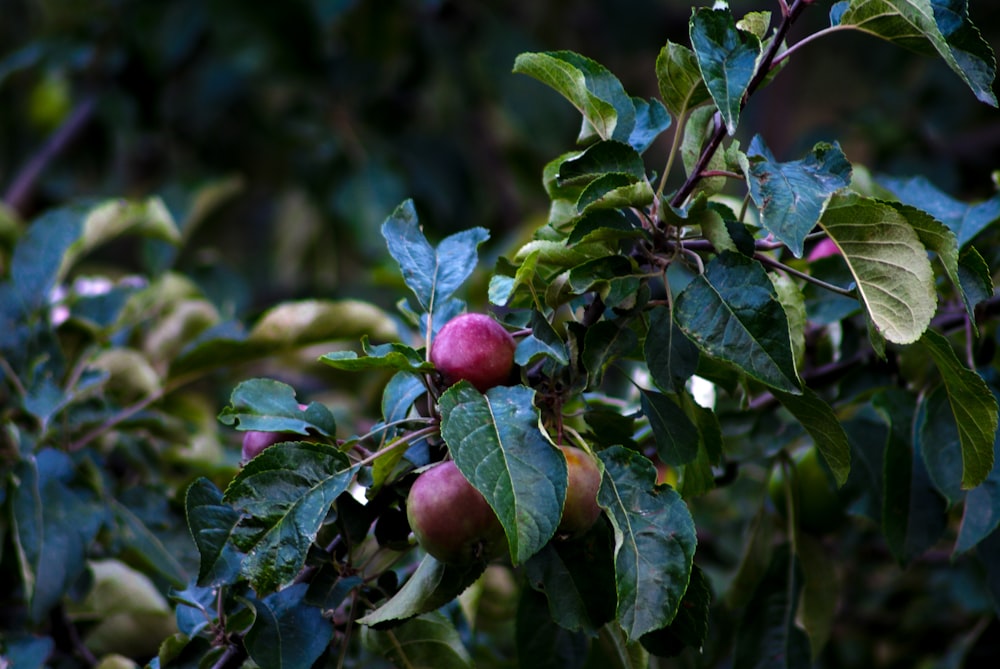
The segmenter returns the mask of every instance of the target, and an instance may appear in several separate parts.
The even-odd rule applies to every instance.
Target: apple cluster
[[[482,494],[471,485],[453,461],[444,461],[422,472],[413,483],[407,498],[407,516],[417,541],[425,551],[442,562],[464,564],[479,560],[487,561],[506,555],[506,538],[500,521]],[[463,314],[452,319],[442,327],[432,343],[430,358],[448,386],[465,379],[483,393],[493,387],[510,383],[514,372],[514,338],[496,321],[485,314]],[[568,485],[557,536],[570,537],[581,535],[593,526],[601,512],[596,499],[602,475],[592,456],[575,447],[559,446],[567,462]]]

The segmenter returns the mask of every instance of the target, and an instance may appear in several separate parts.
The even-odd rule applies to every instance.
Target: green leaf
[[[879,179],[879,184],[888,189],[903,203],[924,211],[946,225],[955,234],[960,249],[964,249],[977,235],[1000,220],[1000,194],[980,203],[970,205],[952,198],[937,188],[924,177],[902,178],[893,178],[887,177]]]
[[[845,432],[832,408],[812,390],[804,388],[802,393],[798,395],[775,391],[775,396],[782,404],[802,425],[813,439],[816,446],[833,474],[838,486],[842,486],[846,481],[851,468],[850,455],[850,446]]]
[[[38,622],[46,620],[50,610],[62,599],[85,570],[87,553],[103,522],[103,511],[93,498],[72,486],[74,475],[72,460],[62,452],[47,448],[20,461],[9,474],[11,529],[20,564],[20,574],[31,620]]]
[[[645,166],[639,153],[627,144],[615,141],[600,141],[561,163],[557,177],[560,187],[571,186],[586,186],[601,176],[612,173],[630,176],[636,180],[645,179]]]
[[[273,349],[288,349],[326,341],[339,340],[355,340],[363,335],[383,340],[395,339],[398,333],[394,320],[388,313],[371,303],[353,299],[333,300],[322,300],[309,299],[281,303],[267,310],[255,323],[248,336],[249,343],[267,345]]]
[[[656,72],[660,94],[668,111],[679,119],[685,116],[687,111],[713,100],[703,80],[695,55],[688,47],[668,41],[659,54],[656,61]]]
[[[232,582],[239,573],[242,557],[229,540],[240,518],[240,514],[231,507],[223,503],[223,495],[213,483],[202,476],[189,486],[185,499],[185,510],[189,529],[199,554],[199,571],[197,584],[201,586],[211,586]]]
[[[802,257],[805,236],[815,227],[826,204],[832,194],[850,184],[852,167],[837,144],[818,143],[814,146],[811,153],[802,160],[778,163],[759,135],[755,135],[748,150],[746,174],[751,196],[760,211],[760,224],[778,240],[786,244],[796,257]]]
[[[422,614],[437,610],[462,593],[482,575],[486,567],[484,562],[476,561],[466,566],[459,566],[443,563],[426,554],[415,571],[401,588],[387,601],[358,620],[359,623],[377,628],[390,626]]]
[[[974,488],[986,479],[994,465],[993,444],[998,425],[998,403],[981,376],[962,364],[946,339],[932,331],[927,331],[921,339],[921,343],[930,355],[942,376],[958,429],[963,464],[962,487],[966,489]]]
[[[714,132],[716,121],[714,108],[706,106],[697,108],[691,112],[687,121],[683,126],[684,130],[681,146],[681,157],[686,173],[689,177],[697,166],[705,143]],[[711,195],[720,192],[726,185],[728,179],[724,176],[711,176],[700,179],[694,192]],[[716,151],[710,157],[708,163],[704,166],[704,170],[726,170],[729,166],[723,151]]]
[[[590,531],[578,538],[550,542],[525,564],[528,583],[538,591],[544,593],[551,618],[564,630],[581,631],[593,636],[601,626],[614,619],[617,596],[614,575],[614,540],[610,524],[601,517]]]
[[[482,493],[499,518],[507,536],[512,561],[517,566],[540,549],[553,536],[560,521],[567,482],[566,460],[539,429],[539,416],[534,404],[534,391],[522,386],[490,388],[485,397],[465,381],[453,386],[440,397],[439,404],[442,419],[441,433],[458,468],[474,487]]]
[[[696,543],[695,528],[689,510],[677,492],[668,486],[656,486],[656,469],[649,460],[637,452],[618,446],[599,451],[605,470],[598,498],[601,506],[607,511],[615,532],[615,568],[618,596],[617,618],[629,639],[637,640],[645,633],[664,627],[674,619],[690,578]]]
[[[616,173],[607,173],[593,180],[582,192],[576,204],[577,210],[581,214],[598,209],[620,209],[630,207],[643,207],[651,203],[654,197],[652,188],[645,178],[638,179],[628,174]]]
[[[743,97],[756,71],[756,63],[761,51],[760,41],[756,35],[738,29],[728,8],[724,9],[702,9],[695,10],[690,22],[690,38],[694,53],[705,84],[723,118],[729,135],[734,135],[738,123]]]
[[[962,452],[958,429],[945,386],[939,385],[921,398],[915,429],[915,438],[920,442],[920,449],[929,475],[936,488],[946,499],[950,505],[958,504],[966,495],[962,487],[962,475],[963,471]]]
[[[905,564],[920,555],[938,541],[946,527],[946,507],[944,499],[933,486],[920,451],[921,443],[913,437],[914,402],[912,397],[902,391],[892,390],[876,395],[872,403],[889,425],[889,436],[882,465],[883,472],[882,528],[891,552],[900,563]]]
[[[308,585],[300,582],[260,600],[251,598],[246,601],[255,614],[254,623],[244,636],[244,644],[249,655],[258,666],[279,669],[309,669],[323,653],[333,637],[334,630],[332,623],[319,608],[308,606],[303,601]]]
[[[549,86],[562,95],[580,111],[586,122],[604,140],[614,139],[627,143],[636,125],[636,113],[632,101],[617,78],[601,65],[593,60],[569,51],[542,53],[522,53],[516,58],[513,72],[528,75]]]
[[[364,357],[359,357],[355,351],[337,351],[326,354],[320,357],[320,361],[336,369],[347,371],[365,371],[373,369],[383,369],[396,371],[420,373],[434,370],[433,364],[427,361],[421,353],[412,347],[399,343],[392,343],[370,346],[365,336],[362,341]]]
[[[561,365],[568,365],[569,360],[567,347],[544,315],[537,311],[532,311],[530,323],[531,334],[519,340],[515,353],[515,361],[518,365],[527,366],[540,358],[547,358]]]
[[[926,251],[917,233],[904,215],[891,205],[851,194],[833,196],[819,223],[837,245],[855,279],[861,298],[878,333],[893,343],[906,344],[916,341],[926,329],[935,311],[937,299],[932,269]]]
[[[517,666],[521,669],[564,669],[568,667],[586,667],[591,641],[585,632],[572,631],[557,623],[556,613],[551,613],[546,604],[546,595],[529,588],[524,588],[519,599],[515,627],[517,650]]]
[[[660,134],[670,127],[672,120],[666,109],[659,100],[653,99],[647,101],[638,97],[633,97],[632,101],[635,111],[635,125],[628,139],[628,144],[640,154],[646,150]]]
[[[681,330],[707,354],[733,364],[749,375],[779,390],[797,394],[801,389],[791,348],[787,317],[779,301],[773,285],[760,264],[737,253],[723,252],[708,263],[703,274],[691,281],[675,300],[674,315]]]
[[[52,290],[60,279],[60,267],[69,248],[78,239],[82,229],[82,216],[79,212],[68,209],[53,210],[34,220],[17,244],[10,260],[10,276],[14,291],[25,313],[31,313],[48,304]]]
[[[736,635],[736,645],[733,658],[733,669],[806,669],[811,666],[809,641],[805,633],[795,623],[798,602],[802,584],[801,570],[786,546],[782,546],[775,554],[766,572],[747,607],[747,614],[742,617]]]
[[[477,247],[490,237],[484,228],[473,228],[456,233],[442,240],[436,248],[429,243],[421,230],[413,202],[407,199],[383,222],[382,233],[391,255],[398,263],[407,286],[411,289],[426,312],[433,315],[438,307],[462,286],[475,269],[478,261]]]
[[[163,542],[134,511],[117,499],[108,501],[109,509],[114,515],[118,537],[125,547],[134,552],[135,556],[152,570],[160,574],[174,587],[181,587],[189,582],[189,577],[183,566]]]
[[[300,408],[295,396],[295,390],[286,384],[272,379],[260,378],[243,381],[232,392],[229,405],[220,413],[219,420],[224,424],[234,426],[240,430],[284,432],[306,435],[309,430],[314,430],[325,436],[332,437],[337,430],[333,414],[322,404],[313,402],[304,410]]]
[[[975,307],[992,296],[994,292],[994,287],[990,268],[976,248],[970,245],[963,249],[958,260],[958,276],[963,300],[968,314],[974,319]]]
[[[995,59],[991,50],[969,19],[965,0],[851,0],[837,4],[831,12],[831,24],[859,30],[917,52],[929,54],[937,53],[973,91],[978,99],[995,107],[998,103],[991,89],[996,72]]]
[[[649,421],[656,444],[657,455],[666,465],[677,466],[689,463],[697,457],[700,439],[698,429],[679,405],[667,395],[640,388],[640,400],[643,413]]]
[[[695,372],[699,355],[698,347],[688,339],[673,320],[670,309],[663,307],[656,307],[649,312],[649,328],[645,339],[643,352],[649,372],[655,384],[663,391],[678,393],[682,391],[686,382]]]
[[[409,620],[400,626],[386,631],[377,631],[367,627],[362,628],[362,640],[367,649],[382,655],[397,666],[409,669],[472,669],[474,663],[451,620],[441,612],[431,612]]]
[[[346,456],[333,447],[318,443],[286,442],[268,448],[246,465],[227,487],[223,501],[241,512],[241,519],[233,534],[233,543],[247,555],[241,568],[259,594],[270,592],[291,581],[303,566],[307,553],[331,507],[338,496],[347,490],[355,472]]]
[[[997,534],[997,529],[1000,525],[1000,467],[995,466],[984,482],[966,494],[962,519],[954,549],[955,556],[965,552],[978,545],[988,537]],[[994,443],[994,461],[1000,461],[1000,434]]]
[[[694,565],[688,587],[684,595],[676,617],[667,627],[647,633],[640,638],[641,643],[651,654],[661,657],[672,657],[677,655],[685,648],[689,647],[700,651],[707,639],[709,628],[709,614],[712,596],[710,584],[702,569],[698,565]]]
[[[813,660],[815,660],[829,640],[834,621],[839,590],[833,555],[819,539],[808,534],[800,533],[796,540],[797,557],[801,567],[803,578],[803,585],[798,603],[797,620],[799,626],[808,634]]]
[[[118,199],[108,200],[90,208],[83,220],[82,230],[79,237],[68,250],[63,260],[60,274],[64,274],[76,261],[95,248],[127,233],[134,233],[174,244],[181,242],[181,234],[171,214],[161,199],[156,196],[141,202],[135,202]]]
[[[588,373],[590,387],[596,387],[601,384],[607,366],[619,358],[631,354],[638,345],[638,338],[634,331],[615,322],[602,320],[587,328],[584,340],[582,355],[583,364]]]

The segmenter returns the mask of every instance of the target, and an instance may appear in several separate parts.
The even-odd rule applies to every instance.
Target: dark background
[[[377,227],[399,202],[412,196],[431,239],[477,224],[493,233],[486,257],[507,251],[544,220],[547,204],[540,177],[543,164],[573,146],[580,119],[568,102],[528,77],[510,73],[515,57],[522,51],[571,49],[598,60],[618,75],[632,95],[656,96],[655,57],[667,40],[688,44],[689,3],[663,0],[531,2],[293,0],[279,3],[232,0],[92,0],[88,2],[0,0],[0,189],[26,220],[50,206],[93,197],[161,195],[178,215],[202,186],[237,177],[240,191],[191,234],[176,267],[199,278],[242,319],[284,298],[353,296],[384,302],[378,269],[387,260]],[[1000,122],[939,59],[919,58],[865,34],[840,31],[802,49],[776,81],[750,101],[738,136],[744,145],[758,132],[780,160],[797,159],[818,140],[838,140],[853,163],[896,175],[924,175],[955,197],[980,200],[994,192],[989,172],[1000,167]],[[28,189],[15,187],[15,180],[75,109],[81,122]],[[1000,5],[972,0],[971,16],[995,51],[1000,43]],[[790,43],[827,25],[829,2],[820,2],[791,30]],[[669,144],[669,131],[646,153],[649,170],[662,170]],[[734,0],[734,12],[777,8],[777,2]],[[115,262],[143,262],[135,248],[114,246]]]

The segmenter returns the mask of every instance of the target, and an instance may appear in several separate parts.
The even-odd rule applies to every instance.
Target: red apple
[[[452,460],[434,466],[420,474],[410,489],[406,504],[407,519],[419,544],[426,552],[442,562],[454,564],[469,564],[476,561],[487,561],[505,554],[507,543],[502,525],[483,495],[470,484]]]
[[[446,384],[451,385],[461,380],[467,380],[482,393],[492,387],[508,383],[514,363],[515,341],[502,325],[488,315],[472,313],[457,316],[446,323],[438,332],[431,345],[430,360],[442,375]]]

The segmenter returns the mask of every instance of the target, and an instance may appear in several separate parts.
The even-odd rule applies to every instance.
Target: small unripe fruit
[[[438,331],[431,345],[430,360],[442,375],[447,385],[451,385],[461,380],[467,380],[481,392],[486,392],[489,388],[509,382],[514,362],[515,340],[502,325],[487,315],[470,313],[460,315],[450,320]]]
[[[478,561],[487,561],[505,554],[506,540],[502,525],[483,495],[469,483],[453,461],[445,461],[419,474],[409,491],[406,507],[409,524],[420,546],[429,554],[441,562],[463,565]]]
[[[567,461],[568,482],[561,520],[556,535],[573,537],[585,534],[594,524],[602,511],[596,499],[601,482],[601,473],[593,458],[581,449],[567,446],[559,446]]]

